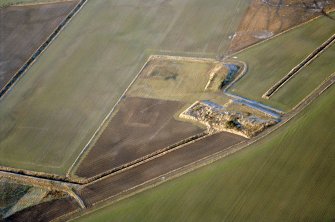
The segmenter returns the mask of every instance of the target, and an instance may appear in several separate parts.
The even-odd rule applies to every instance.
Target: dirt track
[[[173,116],[184,106],[179,102],[167,101],[152,99],[126,97],[120,104],[117,113],[109,123],[95,144],[88,153],[86,157],[82,160],[76,173],[77,176],[88,178],[93,177],[106,171],[114,169],[116,170],[122,168],[122,166],[131,162],[142,159],[147,155],[157,152],[173,144],[204,131],[204,130],[191,124],[175,120]]]
[[[1,90],[16,73],[20,68],[40,46],[56,28],[64,19],[74,7],[77,3],[77,1],[68,1],[70,2],[65,2],[32,6],[17,7],[13,6],[2,9],[0,9],[0,26],[1,30],[0,35],[0,88]]]

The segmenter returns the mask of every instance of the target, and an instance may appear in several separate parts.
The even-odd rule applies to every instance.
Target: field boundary
[[[334,34],[324,42],[316,49],[311,53],[297,65],[288,73],[282,78],[267,90],[262,96],[262,98],[269,99],[279,90],[290,80],[298,74],[303,68],[307,66],[316,59],[327,49],[334,44],[335,40],[335,34]]]
[[[73,9],[66,17],[49,36],[46,40],[32,55],[24,64],[2,88],[1,87],[0,94],[0,100],[10,91],[17,82],[26,72],[35,62],[40,56],[48,47],[58,36],[62,30],[66,27],[75,15],[80,11],[87,1],[88,0],[80,0],[76,6]]]

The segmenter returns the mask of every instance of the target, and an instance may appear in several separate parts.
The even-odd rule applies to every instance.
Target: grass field
[[[305,110],[286,125],[251,147],[211,165],[182,177],[166,183],[158,187],[99,210],[77,219],[77,221],[228,221],[332,221],[335,216],[335,180],[334,182],[335,168],[334,162],[335,154],[333,135],[335,117],[332,113],[335,103],[335,87],[333,86]]]
[[[198,100],[205,99],[217,100],[222,103],[227,102],[227,98],[219,89],[216,91],[206,91],[205,89],[212,72],[216,73],[224,78],[227,75],[228,71],[224,64],[219,64],[217,61],[213,60],[204,61],[204,60],[193,61],[186,57],[180,60],[173,58],[164,57],[162,58],[154,58],[149,60],[142,71],[137,80],[128,91],[129,96],[148,98],[177,101],[189,103],[191,104]],[[221,68],[216,70],[217,66]]]
[[[272,96],[270,100],[281,104],[286,110],[294,106],[319,85],[328,77],[335,72],[335,65],[334,61],[335,51],[335,46],[334,44],[327,49],[315,60],[307,66],[302,69],[295,77],[288,82],[278,91]]]
[[[214,0],[209,3],[198,0],[160,2],[154,1],[103,0],[99,1],[89,1],[65,29],[24,76],[0,102],[0,165],[59,174],[64,174],[69,167],[132,80],[146,60],[149,54],[161,50],[168,50],[177,51],[181,54],[211,55],[215,56],[218,52],[226,49],[230,41],[229,37],[235,30],[248,5],[249,1],[242,0],[236,1],[231,0],[227,1]]]
[[[263,99],[261,97],[270,87],[284,76],[295,66],[332,35],[335,33],[335,22],[327,17],[322,17],[279,36],[263,43],[236,54],[239,60],[245,61],[248,65],[248,72],[230,91],[239,95],[268,104],[287,111],[289,106],[287,105],[283,105],[282,102]],[[303,97],[306,92],[305,90],[301,95]]]

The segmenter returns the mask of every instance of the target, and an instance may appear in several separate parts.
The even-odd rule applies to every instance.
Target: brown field
[[[112,176],[103,179],[84,187],[80,190],[78,192],[87,204],[91,205],[110,197],[117,195],[124,191],[134,187],[172,171],[217,152],[225,149],[241,141],[246,140],[242,137],[228,133],[218,133],[220,134],[215,134],[187,145],[181,148],[152,160]]]
[[[6,218],[6,221],[20,221],[31,222],[50,221],[63,215],[67,213],[69,213],[78,209],[79,207],[75,200],[71,198],[64,198],[62,199],[54,200],[52,201],[43,203],[23,210],[13,215],[8,218]]]
[[[88,178],[112,169],[119,169],[126,164],[144,157],[145,156],[158,151],[182,140],[200,133],[205,130],[191,124],[175,120],[173,116],[183,107],[183,103],[179,102],[131,97],[126,97],[120,104],[118,110],[119,110],[111,120],[102,134],[80,164],[76,172],[77,176]]]
[[[335,1],[311,0],[305,0],[301,1],[295,0],[269,0],[265,1],[257,0],[253,0],[248,9],[247,12],[242,20],[234,38],[230,46],[230,51],[233,52],[238,51],[246,47],[286,30],[299,24],[307,21],[315,17],[323,14],[327,11],[333,10],[335,7]],[[320,6],[316,6],[314,2],[319,2]]]
[[[77,3],[77,1],[67,1],[58,3],[37,5],[20,7],[13,6],[0,9],[0,26],[1,30],[0,35],[0,87],[1,90],[38,48],[57,27],[74,7]]]

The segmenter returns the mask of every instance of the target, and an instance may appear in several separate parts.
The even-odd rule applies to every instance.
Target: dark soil
[[[189,123],[178,121],[173,117],[184,105],[180,102],[130,97],[126,97],[120,104],[117,113],[111,120],[108,125],[87,155],[82,161],[76,173],[77,176],[88,178],[112,169],[120,168],[124,165],[136,160],[140,159],[147,155],[157,152],[180,141],[197,134],[201,133],[203,129]]]
[[[4,221],[12,222],[17,221],[33,222],[50,221],[59,217],[63,215],[74,211],[80,208],[73,198],[64,198],[62,199],[55,200],[48,202],[47,202],[28,208],[25,209],[11,216]]]
[[[212,154],[225,149],[244,140],[244,138],[230,133],[220,133],[205,138],[173,151],[157,158],[135,167],[95,182],[81,189],[79,193],[88,204],[93,204],[109,197],[117,195],[124,191],[139,185],[143,183],[179,168]]]

